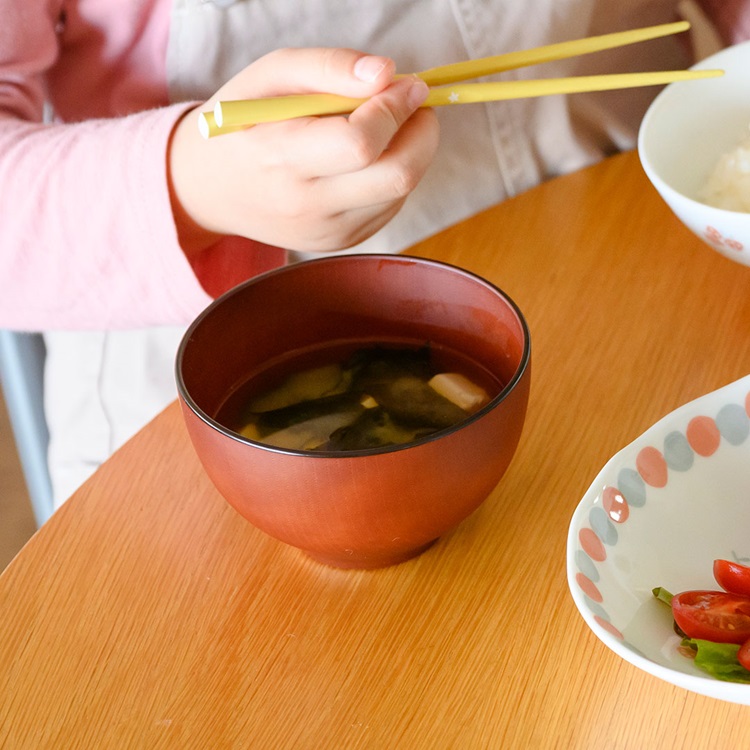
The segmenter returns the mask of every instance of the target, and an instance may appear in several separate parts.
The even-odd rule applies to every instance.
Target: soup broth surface
[[[501,391],[503,384],[484,367],[463,355],[438,345],[391,341],[387,342],[339,342],[292,354],[254,374],[229,397],[216,416],[219,422],[249,439],[283,449],[310,451],[353,451],[407,444],[458,424],[487,403]]]

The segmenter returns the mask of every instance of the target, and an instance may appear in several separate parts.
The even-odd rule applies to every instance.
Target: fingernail
[[[363,56],[355,64],[354,69],[354,73],[357,78],[364,82],[374,82],[385,67],[387,63],[383,58],[371,56]]]
[[[407,100],[410,106],[415,107],[415,108],[421,105],[427,97],[429,93],[429,88],[425,82],[420,79],[415,77],[411,87],[407,95]]]

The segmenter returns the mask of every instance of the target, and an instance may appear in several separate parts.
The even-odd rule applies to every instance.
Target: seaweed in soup
[[[243,410],[241,434],[276,447],[304,450],[346,451],[370,449],[410,443],[435,431],[448,428],[464,420],[471,412],[436,390],[431,383],[437,373],[429,346],[405,347],[376,345],[357,349],[343,360],[296,371],[272,388],[255,396]]]

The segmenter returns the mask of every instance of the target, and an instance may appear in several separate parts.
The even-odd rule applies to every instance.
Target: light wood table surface
[[[694,695],[641,672],[609,651],[588,629],[572,603],[565,575],[566,534],[572,511],[606,460],[673,408],[750,373],[750,270],[721,257],[687,232],[651,188],[632,152],[545,184],[418,245],[413,253],[457,264],[484,276],[508,292],[525,312],[532,334],[533,381],[527,424],[511,469],[475,515],[417,559],[380,571],[342,571],[322,566],[255,530],[226,505],[203,474],[187,436],[177,404],[170,406],[101,468],[32,539],[0,577],[0,747],[9,749],[238,748],[672,748],[750,747],[750,709]]]

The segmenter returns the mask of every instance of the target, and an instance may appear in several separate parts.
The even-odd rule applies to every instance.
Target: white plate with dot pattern
[[[717,680],[698,669],[680,648],[681,639],[675,634],[669,609],[653,598],[652,589],[661,586],[674,593],[691,589],[718,589],[712,574],[713,559],[721,558],[750,563],[750,375],[740,380],[678,408],[613,457],[600,472],[574,512],[568,535],[567,564],[568,583],[574,600],[586,623],[604,644],[632,664],[657,677],[694,692],[732,702],[750,705],[750,685]]]

